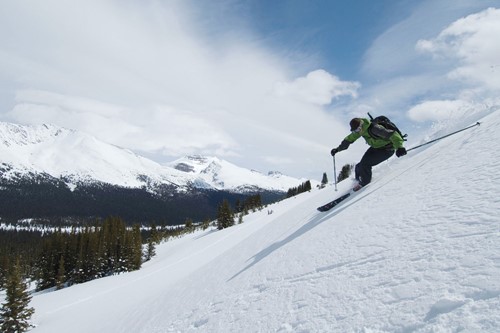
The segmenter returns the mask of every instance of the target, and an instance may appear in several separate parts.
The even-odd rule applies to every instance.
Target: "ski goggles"
[[[356,133],[360,133],[362,129],[362,124],[360,124],[357,128],[351,131],[352,132]]]

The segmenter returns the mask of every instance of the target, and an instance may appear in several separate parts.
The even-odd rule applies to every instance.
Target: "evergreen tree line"
[[[159,227],[154,224],[151,225],[148,231],[142,231],[138,224],[128,228],[121,218],[109,217],[101,224],[86,227],[80,232],[65,233],[57,232],[44,240],[38,266],[36,271],[37,289],[41,290],[52,287],[60,288],[64,286],[87,281],[106,276],[140,269],[142,263],[151,259],[156,253],[156,245],[171,237],[178,237],[189,232],[193,232],[196,228],[189,218],[185,226],[169,227],[164,225]]]
[[[0,309],[0,332],[13,333],[24,332],[30,328],[29,320],[34,311],[29,305],[31,298],[26,281],[35,281],[37,290],[54,287],[59,288],[113,274],[139,269],[142,262],[151,259],[155,254],[155,246],[164,240],[173,237],[178,237],[187,232],[193,232],[198,227],[188,220],[185,227],[174,227],[152,224],[148,230],[140,230],[139,226],[127,227],[121,218],[110,218],[103,221],[81,227],[74,226],[70,232],[63,232],[60,227],[56,232],[50,233],[33,230],[0,230],[0,289],[4,290],[6,295],[5,300]],[[207,229],[210,221],[206,220],[200,227]],[[143,250],[143,239],[146,245]]]
[[[235,215],[237,214],[239,217],[239,223],[243,223],[243,216],[249,214],[249,211],[256,211],[262,209],[263,206],[262,199],[260,194],[256,194],[248,197],[242,202],[237,199],[234,210],[227,199],[225,199],[219,204],[217,214],[217,227],[219,230],[233,226],[235,223]]]
[[[7,220],[14,223],[25,218],[37,218],[50,226],[59,225],[66,225],[65,220],[72,219],[80,224],[82,219],[91,223],[95,217],[103,219],[111,215],[119,216],[129,225],[146,221],[164,221],[170,225],[180,225],[189,217],[199,222],[208,217],[215,219],[218,205],[224,198],[228,198],[232,204],[236,198],[245,198],[247,194],[240,194],[224,191],[190,188],[186,192],[177,190],[173,185],[158,185],[150,182],[152,192],[144,188],[126,188],[102,183],[88,184],[80,184],[74,189],[68,188],[63,178],[57,179],[46,175],[40,176],[33,175],[34,179],[24,178],[13,180],[0,179],[0,217],[3,223]],[[269,202],[278,198],[280,194],[270,191],[262,191],[264,201]],[[0,176],[2,171],[0,167]]]
[[[255,194],[257,195],[252,195],[248,197],[242,202],[241,200],[237,200],[235,206],[235,212],[238,213],[244,213],[244,215],[247,215],[249,211],[255,211],[263,207],[262,199],[260,194]]]
[[[60,228],[50,232],[44,232],[37,230],[0,230],[0,289],[5,289],[13,266],[18,261],[17,266],[24,280],[35,281],[37,290],[80,283],[112,274],[134,270],[140,268],[142,262],[150,260],[156,253],[156,245],[173,237],[179,237],[186,233],[190,233],[200,228],[204,230],[210,226],[211,219],[206,219],[203,223],[195,224],[192,219],[186,219],[185,226],[173,226],[151,224],[149,228],[140,229],[138,225],[131,227],[126,225],[122,219],[111,217],[103,221],[96,221],[92,224],[87,224],[83,226],[73,226],[69,232]]]
[[[195,231],[195,226],[190,230],[186,227],[172,227],[151,225],[149,230],[140,230],[139,226],[127,227],[120,218],[109,218],[102,222],[97,222],[92,226],[74,227],[71,232],[62,232],[60,228],[57,232],[46,234],[38,231],[0,230],[0,289],[5,290],[6,298],[0,309],[0,332],[11,333],[26,332],[30,327],[29,320],[35,310],[29,306],[31,298],[26,281],[36,281],[38,290],[53,287],[60,288],[66,285],[83,282],[112,274],[139,269],[142,263],[155,255],[155,245],[168,238],[180,236],[185,233]],[[146,239],[147,246],[143,249],[142,239]]]
[[[5,289],[6,284],[13,266],[18,259],[18,268],[24,279],[36,282],[38,290],[84,282],[107,275],[138,269],[143,261],[147,261],[154,256],[156,244],[170,237],[177,237],[188,231],[185,227],[157,226],[153,224],[148,230],[140,230],[139,226],[127,227],[121,219],[111,217],[103,221],[96,221],[91,225],[79,227],[73,227],[69,233],[58,228],[55,232],[45,233],[37,231],[11,230],[0,230],[0,289]],[[145,243],[144,254],[142,247]]]
[[[303,183],[297,187],[290,188],[287,192],[286,198],[289,198],[297,195],[311,190],[311,183],[308,179],[307,181]]]
[[[121,218],[110,217],[103,221],[81,227],[72,227],[71,232],[63,232],[61,228],[51,234],[32,230],[0,230],[0,289],[6,290],[6,299],[0,310],[0,332],[24,332],[30,328],[29,319],[35,311],[28,306],[31,299],[25,280],[32,280],[36,282],[36,289],[41,290],[55,287],[56,289],[110,275],[139,269],[143,262],[155,256],[155,245],[167,238],[179,236],[188,232],[193,232],[198,228],[207,229],[210,224],[209,218],[200,224],[195,225],[192,219],[186,219],[185,227],[158,227],[153,223],[146,232],[137,225],[129,228]],[[263,208],[260,194],[248,197],[242,202],[238,199],[234,211],[239,213],[241,223],[243,214]],[[219,230],[234,225],[234,213],[228,201],[224,199],[218,210],[217,222]],[[145,248],[143,248],[143,239],[147,239]]]
[[[21,258],[18,267],[24,277],[33,277],[35,273],[35,265],[38,261],[40,256],[41,242],[43,235],[40,231],[8,230],[0,230],[0,289],[4,289],[5,284],[8,278],[11,268],[16,262],[16,258]]]
[[[58,231],[45,238],[42,244],[41,256],[36,269],[35,278],[37,282],[37,289],[41,290],[52,287],[61,288],[66,285],[85,282],[97,278],[123,272],[136,270],[140,268],[142,263],[142,238],[139,225],[135,225],[129,230],[120,218],[110,217],[105,220],[102,225],[90,226],[81,231],[68,233]]]

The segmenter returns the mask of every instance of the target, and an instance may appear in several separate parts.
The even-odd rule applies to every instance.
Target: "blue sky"
[[[331,173],[330,149],[338,145],[347,132],[349,119],[367,113],[388,115],[410,134],[408,145],[418,142],[430,128],[439,127],[439,123],[465,119],[469,114],[497,106],[500,87],[499,62],[500,5],[497,0],[350,1],[304,0],[216,0],[212,1],[190,0],[78,0],[69,2],[62,0],[3,0],[0,5],[0,120],[24,124],[50,123],[87,132],[107,142],[133,150],[162,163],[189,154],[215,155],[242,166],[262,171],[277,170],[293,176],[320,178],[325,171]],[[356,162],[367,146],[357,143],[339,157],[339,164]]]
[[[255,34],[259,36],[268,47],[273,48],[279,53],[295,55],[305,53],[309,56],[316,56],[323,65],[325,70],[333,72],[347,80],[356,80],[359,74],[360,66],[365,51],[376,37],[392,25],[411,13],[411,9],[416,1],[335,1],[327,0],[309,1],[305,0],[279,1],[252,0],[248,1],[226,1],[227,11],[213,13],[210,9],[217,11],[216,7],[208,8],[203,8],[202,16],[208,11],[222,22],[223,28],[228,28],[234,24],[235,18],[246,21]]]

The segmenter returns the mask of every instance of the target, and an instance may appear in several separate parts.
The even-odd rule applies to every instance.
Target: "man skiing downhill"
[[[351,134],[345,137],[339,146],[331,150],[332,156],[341,151],[348,149],[349,145],[361,137],[365,139],[366,143],[370,146],[363,156],[359,163],[355,167],[355,177],[358,182],[352,190],[357,191],[371,182],[372,176],[372,167],[390,158],[396,151],[396,156],[399,157],[406,155],[406,150],[403,146],[404,140],[398,131],[385,128],[380,124],[376,123],[364,118],[355,118],[350,121]]]

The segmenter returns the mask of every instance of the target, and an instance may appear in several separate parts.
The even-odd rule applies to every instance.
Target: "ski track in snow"
[[[348,190],[350,182],[341,182],[337,193],[331,187],[299,196],[270,207],[275,213],[268,216],[266,210],[247,216],[243,224],[218,232],[202,232],[164,244],[158,248],[158,255],[140,271],[99,280],[60,291],[34,296],[37,328],[32,332],[65,332],[72,325],[72,332],[362,332],[500,332],[500,208],[500,150],[492,148],[500,126],[500,111],[486,117],[482,125],[409,154],[406,158],[392,159],[376,168],[372,184],[327,213],[316,212],[316,207]]]

